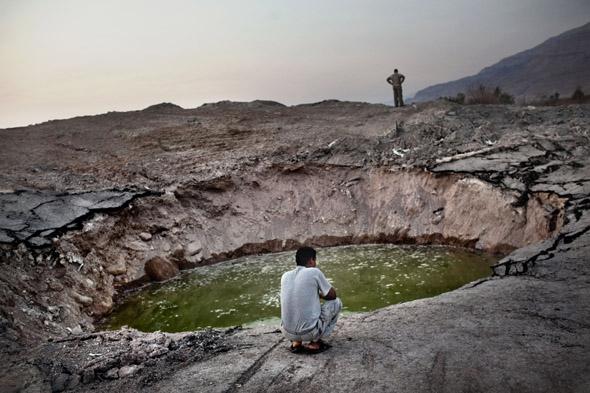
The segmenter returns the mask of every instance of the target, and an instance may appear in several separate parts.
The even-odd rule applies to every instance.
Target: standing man
[[[296,253],[296,268],[283,274],[281,280],[281,325],[283,333],[287,339],[291,340],[291,352],[300,353],[305,351],[309,353],[317,353],[328,349],[329,345],[323,342],[321,338],[329,335],[334,329],[342,304],[335,291],[322,272],[316,266],[316,251],[310,247],[300,247]],[[303,345],[304,341],[310,343]],[[320,298],[324,300],[322,305]]]
[[[388,83],[393,86],[393,90],[394,100],[395,107],[404,106],[403,100],[402,85],[405,79],[405,75],[398,73],[398,69],[395,69],[393,74],[388,77],[387,80]]]

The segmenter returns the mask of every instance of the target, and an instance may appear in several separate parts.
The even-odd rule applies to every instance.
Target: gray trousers
[[[395,107],[402,106],[404,106],[403,98],[402,87],[400,86],[395,86],[393,87],[394,101]]]
[[[313,330],[302,335],[300,334],[293,334],[283,329],[282,330],[286,338],[292,341],[316,341],[331,334],[335,327],[340,312],[342,308],[342,304],[341,299],[337,298],[333,300],[326,301],[322,304],[320,317],[316,326]]]

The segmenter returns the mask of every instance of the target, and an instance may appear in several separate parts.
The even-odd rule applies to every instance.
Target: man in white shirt
[[[397,69],[395,69],[393,74],[387,78],[387,82],[393,86],[394,102],[395,107],[404,106],[402,88],[402,84],[405,80],[405,76],[400,73],[399,74]]]
[[[283,274],[281,281],[281,325],[283,333],[291,342],[291,352],[300,352],[305,350],[309,353],[318,353],[330,347],[320,339],[331,333],[335,326],[342,304],[335,291],[322,272],[316,266],[316,251],[310,247],[302,247],[296,251],[296,268]],[[304,340],[310,343],[303,346]],[[324,300],[322,305],[320,298]]]

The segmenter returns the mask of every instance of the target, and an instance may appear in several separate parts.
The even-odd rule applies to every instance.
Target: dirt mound
[[[232,101],[226,100],[213,103],[207,103],[203,104],[200,108],[214,109],[223,109],[244,110],[248,110],[282,108],[287,107],[283,104],[275,101],[267,100],[256,100],[248,102]]]
[[[146,112],[167,113],[176,113],[184,111],[182,107],[172,103],[164,102],[165,103],[154,104],[142,110]]]

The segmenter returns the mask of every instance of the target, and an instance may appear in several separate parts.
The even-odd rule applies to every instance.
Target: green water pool
[[[118,306],[104,323],[103,328],[116,329],[126,325],[142,331],[159,331],[174,332],[195,330],[210,327],[225,327],[265,322],[278,324],[280,313],[280,278],[283,273],[295,267],[294,251],[280,253],[245,257],[186,272],[176,279],[162,284],[156,284],[130,295]],[[357,245],[318,249],[318,265],[336,289],[344,305],[344,312],[363,312],[402,302],[433,296],[455,289],[467,283],[490,274],[490,265],[498,259],[486,254],[455,248],[431,246]]]

